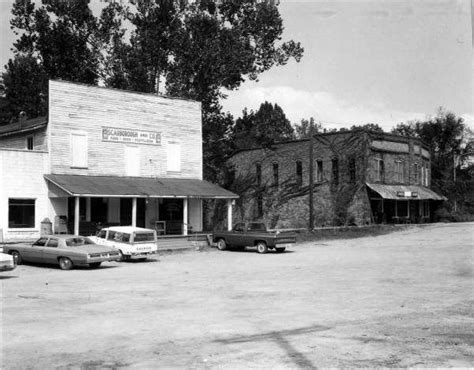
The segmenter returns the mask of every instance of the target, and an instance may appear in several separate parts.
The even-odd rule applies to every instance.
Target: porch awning
[[[443,196],[436,193],[430,189],[425,187],[413,185],[393,185],[377,184],[367,183],[366,185],[385,199],[399,200],[404,199],[431,200],[447,200],[447,198]]]
[[[239,198],[236,194],[226,190],[216,185],[203,180],[195,179],[150,178],[136,177],[98,176],[71,175],[43,175],[49,184],[50,196],[61,196],[60,193],[64,196],[101,197],[127,197],[182,198],[230,199]]]

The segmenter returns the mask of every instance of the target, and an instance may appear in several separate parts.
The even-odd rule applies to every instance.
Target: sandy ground
[[[473,224],[445,224],[410,229],[382,236],[298,244],[292,251],[282,254],[259,255],[253,251],[237,252],[210,250],[160,255],[150,262],[108,263],[97,269],[79,269],[64,271],[54,267],[23,265],[10,272],[2,273],[1,368],[42,368],[61,367],[84,368],[147,368],[168,367],[191,368],[249,368],[381,367],[474,367],[473,262]]]

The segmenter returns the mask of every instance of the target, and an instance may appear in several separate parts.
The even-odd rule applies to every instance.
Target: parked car
[[[130,226],[116,226],[112,227],[104,228],[98,232],[96,236],[91,238],[96,244],[112,247],[121,254],[122,260],[139,259],[146,259],[148,256],[157,252],[157,235],[155,230]]]
[[[13,256],[4,253],[0,253],[0,271],[8,271],[12,270],[16,268],[16,264],[15,264]]]
[[[4,246],[4,252],[10,254],[17,265],[27,262],[31,262],[51,264],[59,264],[60,268],[64,270],[69,270],[76,266],[82,266],[99,267],[102,262],[120,260],[120,254],[112,248],[95,244],[89,238],[77,235],[62,235],[53,235],[43,236],[32,244],[13,244]]]
[[[232,231],[222,231],[214,232],[213,237],[213,241],[216,243],[219,250],[224,250],[230,248],[242,249],[248,246],[257,246],[257,253],[265,253],[270,249],[274,249],[279,253],[284,252],[286,248],[291,247],[296,241],[295,235],[291,233],[281,233],[277,231],[268,231],[264,223],[252,222],[248,223],[238,223],[233,227]]]

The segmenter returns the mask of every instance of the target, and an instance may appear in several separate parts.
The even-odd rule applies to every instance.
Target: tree
[[[309,138],[310,134],[310,128],[312,124],[313,128],[313,130],[312,128],[314,134],[323,132],[323,128],[321,123],[319,121],[317,124],[312,116],[309,120],[305,119],[302,119],[300,123],[295,125],[295,135],[297,139],[304,139]]]
[[[246,148],[259,146],[268,147],[279,141],[294,139],[294,130],[280,106],[264,101],[256,112],[251,111],[249,114],[245,108],[242,117],[237,119],[233,128],[232,137],[233,143],[236,148]]]
[[[14,58],[10,59],[3,74],[5,86],[5,93],[6,103],[1,112],[5,123],[13,116],[17,115],[20,110],[25,111],[31,117],[46,113],[47,107],[47,79],[61,79],[92,84],[96,84],[99,76],[99,52],[100,46],[97,41],[98,27],[99,23],[88,6],[89,1],[42,0],[43,5],[37,8],[31,0],[15,1],[12,6],[12,18],[10,22],[11,26],[18,38],[13,45]]]
[[[5,103],[2,108],[1,113],[4,123],[8,123],[12,117],[17,117],[20,111],[25,111],[28,116],[34,117],[46,114],[47,106],[47,92],[48,80],[47,75],[42,66],[33,56],[18,56],[13,60],[9,60],[7,67],[7,73],[3,74],[5,89]]]
[[[362,129],[377,133],[384,133],[384,131],[382,127],[375,123],[366,123],[368,124],[360,125],[355,125],[351,126],[350,130]]]

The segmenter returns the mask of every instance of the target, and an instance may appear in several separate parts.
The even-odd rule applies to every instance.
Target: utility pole
[[[309,141],[309,220],[308,229],[311,231],[314,227],[314,217],[313,200],[314,178],[313,174],[314,172],[314,148],[313,125],[314,121],[313,118],[310,118],[309,135],[310,136]]]

